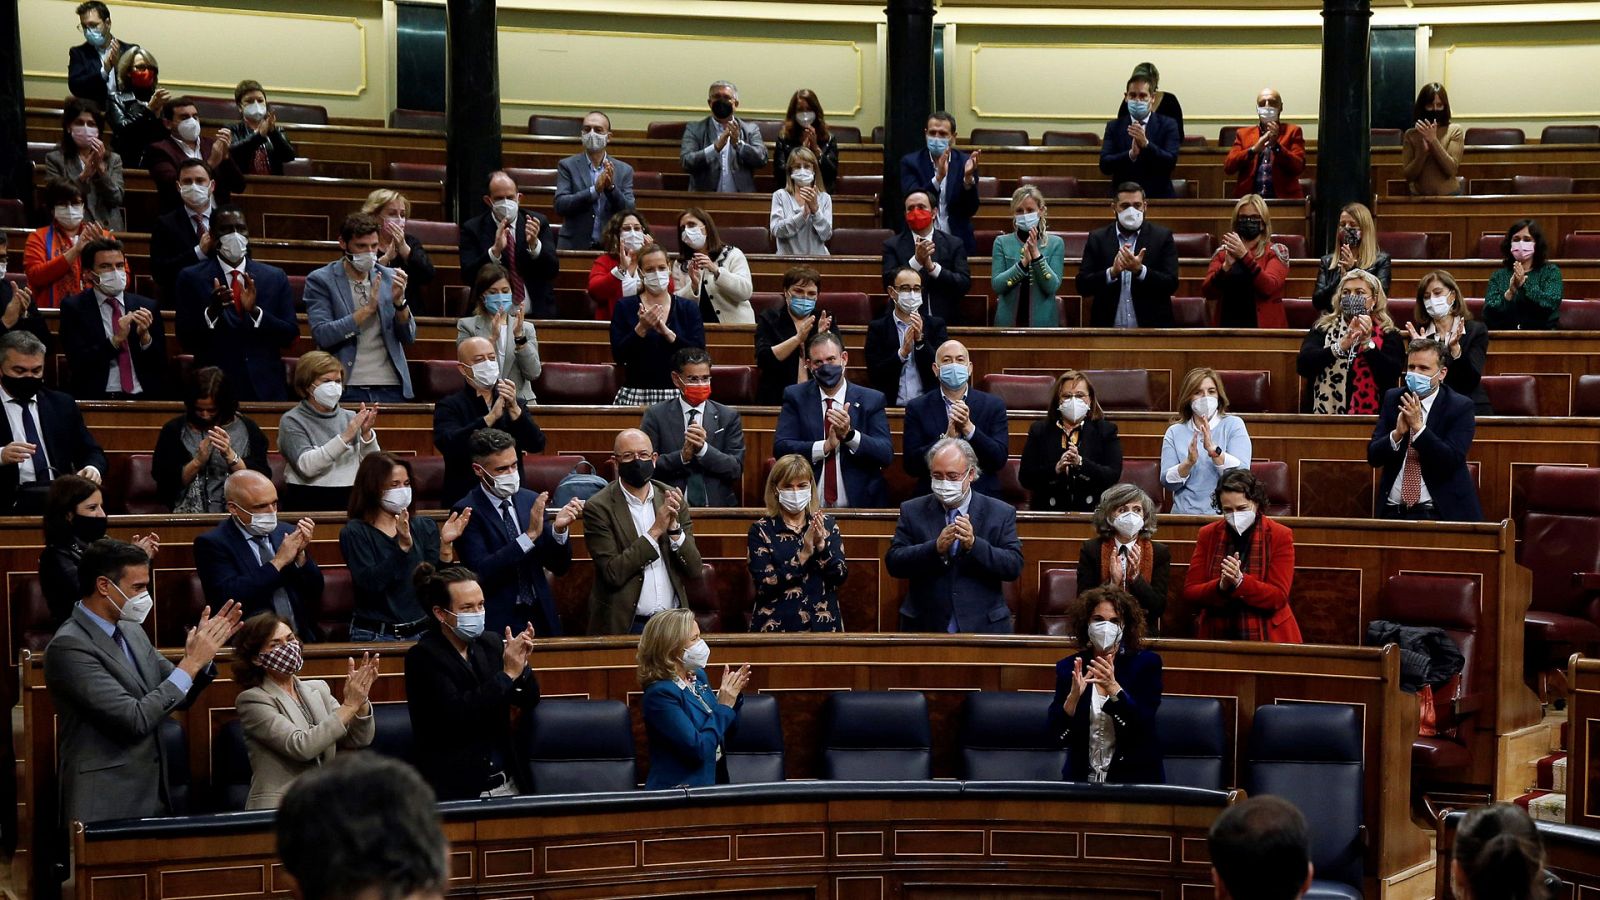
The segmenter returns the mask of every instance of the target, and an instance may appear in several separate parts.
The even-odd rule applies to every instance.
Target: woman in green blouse
[[[994,325],[1001,327],[1057,327],[1061,325],[1056,295],[1063,277],[1065,248],[1062,239],[1048,233],[1046,222],[1046,206],[1043,194],[1034,185],[1022,185],[1013,195],[1011,205],[1016,230],[1001,235],[996,239],[992,253],[992,287],[998,298]]]
[[[1558,328],[1563,286],[1560,268],[1547,260],[1549,246],[1541,229],[1533,219],[1524,219],[1512,224],[1501,245],[1503,267],[1491,274],[1485,294],[1484,320],[1489,330],[1549,330]]]

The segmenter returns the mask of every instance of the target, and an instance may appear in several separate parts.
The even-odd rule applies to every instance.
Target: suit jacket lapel
[[[269,679],[263,685],[282,714],[292,722],[304,728],[309,728],[317,724],[306,719],[306,705],[302,705],[301,698],[285,691],[274,682]],[[298,684],[293,690],[298,694]]]
[[[111,636],[107,634],[80,609],[74,607],[73,618],[98,650],[113,662],[107,669],[126,684],[133,692],[142,692],[144,688],[143,679]]]
[[[616,542],[619,549],[632,544],[639,536],[632,519],[628,498],[625,494],[626,489],[620,480],[616,483],[617,489],[614,500],[610,505],[615,521],[615,529],[620,539]]]

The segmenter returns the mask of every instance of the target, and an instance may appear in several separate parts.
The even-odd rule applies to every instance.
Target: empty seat
[[[1294,493],[1289,478],[1288,464],[1281,461],[1253,460],[1249,470],[1267,490],[1268,504],[1261,512],[1266,515],[1276,518],[1294,515]]]
[[[866,293],[854,291],[836,291],[834,292],[822,292],[818,297],[817,308],[831,315],[837,325],[867,326],[874,318],[871,303]]]
[[[435,245],[453,248],[459,247],[459,226],[453,222],[410,219],[406,223],[406,233],[410,236],[415,237],[425,245]]]
[[[1407,626],[1440,628],[1455,642],[1463,657],[1463,667],[1459,675],[1434,692],[1436,735],[1420,735],[1413,740],[1412,764],[1434,775],[1435,780],[1450,781],[1436,774],[1470,765],[1472,758],[1469,749],[1456,737],[1459,726],[1481,702],[1472,673],[1476,647],[1475,640],[1480,620],[1480,599],[1477,580],[1470,576],[1397,574],[1390,577],[1379,592],[1375,618]]]
[[[1056,377],[1043,374],[988,373],[980,377],[980,389],[1002,398],[1009,412],[1047,410],[1055,406],[1049,393]]]
[[[407,361],[413,385],[415,402],[436,402],[461,390],[465,383],[454,359],[414,359]]]
[[[1216,370],[1228,399],[1229,412],[1237,413],[1260,413],[1269,411],[1271,372],[1264,370]]]
[[[1560,254],[1564,258],[1582,258],[1591,259],[1600,258],[1600,232],[1574,232],[1568,233],[1563,237]],[[1495,256],[1490,258],[1499,258],[1497,241]]]
[[[1192,199],[1194,195],[1194,184],[1187,179],[1175,178],[1171,180],[1173,191],[1173,198],[1178,199]],[[1189,142],[1188,138],[1192,137],[1198,139],[1193,143],[1203,143],[1203,138],[1197,135],[1186,136],[1185,142]]]
[[[1247,126],[1230,125],[1219,128],[1217,145],[1220,147],[1231,148],[1235,142],[1238,131]]]
[[[663,173],[656,171],[641,171],[636,169],[634,173],[634,187],[636,192],[648,190],[653,191],[659,191],[664,189],[664,182]]]
[[[981,691],[968,695],[962,705],[958,739],[961,779],[978,781],[1060,781],[1067,753],[1058,739],[1049,733],[1046,721],[1053,694],[1041,692]]]
[[[1250,795],[1275,794],[1296,805],[1304,814],[1309,825],[1314,876],[1312,891],[1319,897],[1361,899],[1364,874],[1363,733],[1361,717],[1355,706],[1327,703],[1289,703],[1256,708],[1250,734],[1250,748],[1246,790]]]
[[[1569,124],[1571,125],[1548,125],[1541,131],[1540,144],[1600,144],[1600,125]]]
[[[1157,408],[1152,401],[1149,374],[1145,369],[1116,369],[1112,370],[1083,370],[1095,387],[1096,398],[1102,409],[1122,411],[1153,411]]]
[[[1600,300],[1563,300],[1559,308],[1558,326],[1561,330],[1572,331],[1591,331],[1600,330]]]
[[[374,737],[370,749],[389,757],[414,764],[414,741],[409,710],[404,702],[373,703]]]
[[[1501,233],[1485,232],[1481,234],[1476,246],[1474,258],[1479,259],[1503,259],[1502,244],[1505,236]]]
[[[763,142],[774,143],[781,134],[783,122],[779,120],[747,120],[757,125]]]
[[[1209,323],[1206,310],[1206,301],[1204,297],[1175,297],[1171,300],[1173,316],[1173,324],[1177,327],[1193,328],[1208,327]]]
[[[900,781],[931,779],[931,736],[926,698],[917,691],[847,691],[830,695],[823,705],[821,733],[821,778],[831,780]]]
[[[286,177],[310,177],[317,174],[314,160],[303,157],[287,161],[283,164],[281,174]]]
[[[13,573],[17,576],[9,580],[9,592],[14,639],[17,649],[27,649],[37,653],[43,651],[53,637],[57,625],[50,611],[40,579],[32,573]]]
[[[589,364],[581,363],[547,362],[542,365],[540,376],[535,382],[535,391],[542,404],[573,405],[607,405],[612,403],[620,385],[619,374],[615,365],[608,363]]]
[[[1088,232],[1067,232],[1051,231],[1050,233],[1062,239],[1064,246],[1064,254],[1067,259],[1081,259],[1087,240]]]
[[[1427,237],[1426,232],[1404,231],[1380,231],[1378,235],[1379,248],[1397,260],[1428,258]]]
[[[1079,594],[1076,568],[1053,568],[1045,571],[1041,578],[1038,601],[1038,633],[1054,636],[1068,636],[1071,632],[1071,624],[1068,618],[1068,611],[1072,602]]]
[[[1228,777],[1224,763],[1226,740],[1223,705],[1217,698],[1166,695],[1162,699],[1155,716],[1155,733],[1162,750],[1167,784],[1213,790],[1226,790]]]
[[[1494,416],[1538,416],[1538,404],[1535,378],[1531,375],[1485,375],[1480,382],[1488,397]]]
[[[1193,259],[1209,259],[1215,251],[1215,241],[1212,235],[1208,233],[1176,233],[1174,237],[1174,242],[1180,258]]]
[[[1526,140],[1524,131],[1519,128],[1493,127],[1470,127],[1465,130],[1465,137],[1464,142],[1466,146],[1487,146],[1520,145],[1524,144]]]
[[[1302,235],[1292,234],[1272,234],[1271,241],[1283,245],[1292,259],[1302,259],[1310,257],[1306,238]]]
[[[745,696],[740,705],[738,716],[725,734],[723,749],[729,782],[735,784],[778,782],[785,781],[785,755],[779,706],[775,697],[769,694],[751,694]]]
[[[1535,194],[1574,194],[1575,179],[1568,176],[1530,175],[1515,175],[1512,179],[1512,193],[1520,195]]]
[[[252,778],[252,770],[240,720],[234,718],[217,731],[212,741],[212,805],[220,813],[246,809]]]
[[[576,137],[581,134],[583,117],[579,116],[558,116],[534,114],[529,116],[527,124],[527,134],[534,135]]]
[[[161,496],[153,474],[153,454],[147,453],[126,454],[125,482],[120,487],[120,511],[130,515],[157,515],[171,512],[171,507]]]
[[[541,168],[509,167],[504,170],[519,189],[525,191],[536,188],[550,188],[556,186],[557,176],[557,170],[553,168]]]
[[[198,621],[201,611],[208,605],[198,573],[193,569],[165,569],[158,566],[155,570],[153,591],[157,605],[152,617],[155,621],[153,640],[157,647],[176,647],[184,645],[188,628]]]
[[[646,137],[650,139],[680,141],[686,129],[687,122],[651,122],[647,124]]]
[[[1293,329],[1309,329],[1321,313],[1313,307],[1312,302],[1308,299],[1287,298],[1283,303],[1286,317],[1289,327]]]
[[[850,125],[829,125],[828,130],[838,144],[862,144],[862,133],[859,127]]]
[[[1026,175],[1019,178],[1019,185],[1032,185],[1038,188],[1047,199],[1073,199],[1082,197],[1083,193],[1078,179],[1074,176],[1042,176]]]
[[[1020,457],[1010,456],[997,474],[999,485],[997,497],[1020,511],[1027,511],[1030,507],[1030,494],[1020,481]],[[1015,613],[1015,608],[1013,603],[1013,613]]]
[[[746,254],[769,254],[773,252],[770,231],[764,226],[730,226],[719,229],[719,234],[724,242],[738,248]]]
[[[693,613],[702,633],[722,632],[722,609],[717,590],[715,567],[709,562],[703,562],[699,574],[685,579],[685,591],[687,595],[687,606]]]
[[[58,145],[52,142],[43,142],[29,141],[27,144],[29,159],[37,165],[46,165],[48,154],[53,150],[57,149]],[[22,201],[16,201],[20,207]]]
[[[167,784],[172,815],[181,816],[187,815],[191,812],[192,786],[192,774],[189,762],[187,737],[183,726],[174,718],[164,717],[159,724],[157,737],[160,747]]]
[[[712,365],[711,370],[713,398],[719,402],[729,405],[741,406],[755,404],[759,376],[756,367],[752,365]]]
[[[882,175],[841,175],[836,178],[833,194],[843,196],[877,196],[882,194]],[[838,235],[839,229],[835,229],[834,235]]]
[[[1600,597],[1600,544],[1600,469],[1537,465],[1526,481],[1527,514],[1519,531],[1523,545],[1520,563],[1532,571],[1531,603],[1524,619],[1528,675],[1566,666],[1568,656],[1575,651],[1588,651],[1600,642],[1600,624],[1595,623],[1595,600]]]
[[[388,179],[392,181],[423,182],[444,182],[447,167],[443,164],[396,162],[390,162],[388,166]]]
[[[237,120],[239,116],[238,106],[231,98],[223,97],[212,97],[197,95],[188,95],[189,99],[193,101],[199,116],[205,120]],[[274,103],[272,107],[276,107],[280,104]]]
[[[1600,375],[1581,375],[1574,388],[1573,407],[1572,412],[1574,416],[1591,417],[1600,417]]]
[[[972,255],[978,257],[991,257],[993,253],[993,247],[1001,232],[997,230],[987,229],[979,229],[974,232],[975,242],[975,247]]]
[[[882,256],[884,243],[895,235],[891,229],[877,228],[835,228],[828,243],[830,254],[838,256]]]
[[[407,109],[398,108],[391,111],[389,118],[389,128],[401,129],[422,130],[440,132],[445,131],[447,123],[446,114],[442,111]]]
[[[1042,145],[1050,147],[1097,147],[1101,146],[1103,139],[1102,135],[1092,132],[1045,131],[1042,136]]]
[[[977,191],[980,199],[987,199],[996,198],[1000,197],[999,180],[997,177],[980,175],[977,180]]]
[[[273,101],[270,106],[279,123],[317,125],[328,125],[328,116],[326,108],[320,105]],[[231,110],[228,116],[237,118]]]
[[[524,715],[519,727],[527,759],[533,794],[579,793],[632,790],[636,787],[635,748],[627,705],[617,700],[543,700]]]
[[[1139,458],[1125,457],[1121,481],[1140,487],[1164,512],[1170,507],[1170,500],[1164,492],[1160,476],[1159,459],[1153,458]]]
[[[416,508],[420,510],[430,510],[447,509],[459,498],[447,498],[443,496],[444,469],[444,458],[438,454],[416,455],[408,460],[412,468],[412,485]]]
[[[1028,146],[1031,141],[1027,131],[1023,129],[974,128],[970,133],[967,143],[973,146]]]
[[[317,625],[326,641],[335,643],[348,641],[350,621],[354,610],[354,591],[349,569],[342,565],[323,565],[321,569],[324,581],[321,603],[316,613]]]

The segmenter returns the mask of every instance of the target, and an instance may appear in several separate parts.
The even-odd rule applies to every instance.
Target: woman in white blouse
[[[753,288],[748,262],[740,249],[723,242],[710,215],[698,207],[689,207],[678,218],[679,256],[671,271],[674,294],[698,302],[703,323],[754,324],[755,316],[750,300]]]
[[[831,197],[819,182],[816,156],[808,149],[800,147],[791,151],[787,161],[787,185],[773,193],[769,228],[775,240],[778,254],[788,256],[829,256],[826,242],[832,237],[833,225]]]

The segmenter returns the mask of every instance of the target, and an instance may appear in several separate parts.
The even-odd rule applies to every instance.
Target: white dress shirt
[[[742,139],[742,127],[736,119],[732,119],[735,124],[734,135],[725,143],[720,151],[717,149],[715,140],[704,149],[708,160],[715,157],[720,159],[720,169],[717,188],[717,192],[730,193],[737,192],[732,173],[736,144]],[[713,119],[720,129],[726,123]]]
[[[198,217],[201,226],[208,234],[211,227],[210,222],[215,210],[214,200],[208,199],[205,209],[198,211],[186,205],[183,207],[185,215],[192,224]],[[193,250],[196,260],[203,260],[207,257],[198,241]],[[197,236],[201,229],[197,228]]]
[[[697,406],[693,406],[686,402],[680,393],[679,400],[680,409],[684,420],[685,435],[690,424],[689,415],[691,411],[696,413],[694,424],[699,424],[704,430],[705,426],[705,404],[703,403]],[[708,432],[707,439],[694,454],[695,458],[704,456],[709,447],[709,439],[710,435]]]
[[[25,442],[27,433],[22,418],[24,411],[21,403],[0,387],[0,403],[3,407],[14,442]],[[37,396],[28,404],[27,413],[33,420],[36,432],[40,436],[41,444],[40,450],[45,456],[46,464],[50,465],[48,446],[44,444],[44,430],[38,414]],[[35,471],[33,458],[30,456],[17,463],[19,483],[30,483],[40,479]]]
[[[1412,445],[1425,430],[1430,410],[1440,391],[1436,389],[1421,400],[1423,427],[1410,437]],[[1387,496],[1387,504],[1402,505],[1401,497],[1403,476],[1403,462],[1402,473],[1397,475]],[[1419,461],[1419,475],[1420,489],[1419,504],[1429,504],[1433,501],[1425,479],[1420,479],[1420,459]],[[1403,445],[1393,440],[1393,430],[1390,434],[1390,445],[1392,450],[1399,451]]]
[[[647,617],[680,605],[674,591],[668,571],[666,561],[659,553],[643,570],[643,582],[635,615]],[[621,491],[627,502],[631,518],[638,535],[643,536],[655,525],[657,514],[653,501],[654,485],[647,485],[647,495],[641,500],[623,486]],[[676,551],[687,537],[681,533],[670,538],[670,547]]]
[[[930,278],[938,278],[942,270],[942,266],[935,258],[930,267],[926,270]],[[914,253],[908,262],[910,267],[919,272],[923,271],[923,266]],[[937,225],[931,227],[924,233],[918,234],[914,232],[917,237],[931,240]],[[916,246],[914,241],[913,250]]]
[[[115,330],[112,324],[112,306],[113,300],[121,309],[121,316],[125,317],[129,312],[124,301],[124,294],[120,293],[113,298],[104,295],[97,288],[93,292],[99,307],[100,317],[105,335],[114,342]],[[107,393],[119,393],[123,391],[119,366],[115,357],[108,369],[106,388]],[[136,369],[132,369],[132,394],[144,393]],[[131,362],[132,341],[137,340],[137,331],[130,326],[128,348]],[[149,347],[154,338],[147,334],[139,345],[140,350]]]
[[[848,411],[845,405],[848,381],[842,377],[839,383],[831,394],[819,386],[824,434],[828,431],[827,416],[829,405],[828,401],[832,399],[834,408]],[[837,477],[837,507],[848,507],[849,503],[845,484],[842,458],[836,469]],[[853,453],[858,451],[862,438],[859,428],[852,439],[847,442],[841,441],[835,452],[842,455],[846,449]],[[811,457],[813,463],[821,463],[826,457],[825,440],[818,440],[813,443]],[[826,496],[825,487],[822,492],[822,496]]]

